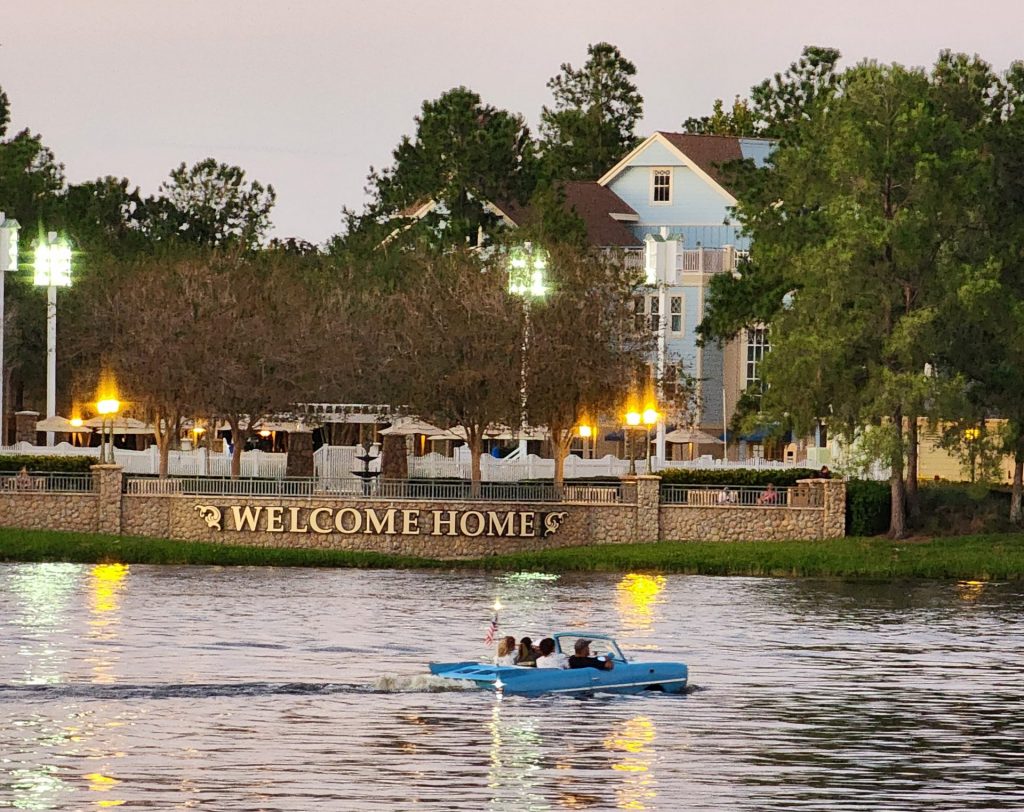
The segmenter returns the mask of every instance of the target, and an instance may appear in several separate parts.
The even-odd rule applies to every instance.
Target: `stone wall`
[[[817,491],[810,503],[821,507],[761,507],[674,505],[660,503],[658,476],[641,476],[623,482],[623,504],[604,504],[389,500],[331,497],[265,497],[122,494],[122,472],[119,466],[93,466],[94,488],[90,494],[0,491],[0,526],[92,532],[249,546],[371,551],[430,558],[475,558],[512,552],[592,545],[655,541],[829,539],[845,535],[845,482],[805,480],[806,488]]]
[[[811,540],[841,538],[845,536],[845,507],[846,483],[840,480],[800,480],[799,484],[821,491],[815,500],[824,507],[755,506],[713,505],[704,506],[660,505],[659,538],[668,541]]]
[[[39,530],[48,530],[78,532],[96,532],[98,499],[95,493],[70,494],[29,491],[0,491],[0,526]]]
[[[124,495],[122,530],[125,534],[260,547],[290,547],[378,552],[432,558],[475,558],[506,553],[588,545],[629,542],[635,540],[635,508],[631,505],[564,505],[547,503],[495,502],[434,502],[406,500],[275,498],[204,497]],[[446,526],[437,529],[444,535],[434,535],[434,511],[496,513],[502,516],[507,512],[545,514],[566,512],[565,518],[556,531],[546,537],[540,535],[500,537],[448,535]],[[331,532],[288,532],[290,522],[308,529],[311,509],[330,511],[317,519],[328,526],[339,511],[373,511],[381,518],[393,509],[396,530],[401,526],[404,511],[418,516],[418,534],[359,532],[340,532],[332,526]],[[232,506],[265,507],[253,530],[237,531]],[[216,507],[220,510],[221,529],[212,528],[200,516],[199,507]],[[266,507],[281,508],[279,515],[284,530],[268,530]],[[471,522],[474,532],[477,526],[475,515]]]

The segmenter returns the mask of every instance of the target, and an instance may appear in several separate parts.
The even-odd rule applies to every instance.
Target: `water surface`
[[[467,573],[49,564],[0,565],[0,808],[51,810],[128,809],[287,810],[561,810],[1024,809],[1024,585],[935,583],[874,584],[785,579]],[[608,630],[639,657],[686,661],[696,690],[685,696],[501,699],[480,691],[445,690],[425,675],[427,661],[486,656],[482,640],[495,598],[500,596],[502,633],[541,635],[557,628]]]

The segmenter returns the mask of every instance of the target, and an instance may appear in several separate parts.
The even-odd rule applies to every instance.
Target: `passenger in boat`
[[[515,664],[520,666],[535,667],[537,655],[533,647],[531,637],[523,637],[520,641],[518,650],[515,657]]]
[[[516,648],[516,639],[512,636],[505,636],[499,643],[495,660],[495,665],[500,666],[511,666],[515,664]]]
[[[564,654],[555,652],[555,641],[551,638],[543,638],[539,644],[540,656],[537,657],[535,664],[537,668],[541,668],[560,669],[568,667],[568,660]]]
[[[587,639],[581,638],[575,642],[575,655],[568,657],[568,665],[570,669],[584,668],[589,667],[605,670],[611,670],[614,666],[613,659],[605,657],[601,658],[591,657],[590,648],[591,641]]]

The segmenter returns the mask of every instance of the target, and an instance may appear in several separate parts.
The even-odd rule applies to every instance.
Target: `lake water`
[[[0,808],[43,810],[143,809],[276,810],[826,810],[1024,809],[1024,585],[938,582],[887,584],[785,579],[464,573],[46,564],[0,565]],[[688,662],[693,690],[686,696],[502,699],[483,691],[443,690],[426,674],[426,662],[485,656],[483,638],[495,598],[500,596],[502,633],[541,635],[561,627],[615,632],[628,655]]]

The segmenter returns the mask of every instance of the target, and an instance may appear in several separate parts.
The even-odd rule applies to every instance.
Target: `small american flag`
[[[486,634],[484,640],[487,645],[492,645],[497,634],[499,626],[497,613],[496,612],[490,623]]]

